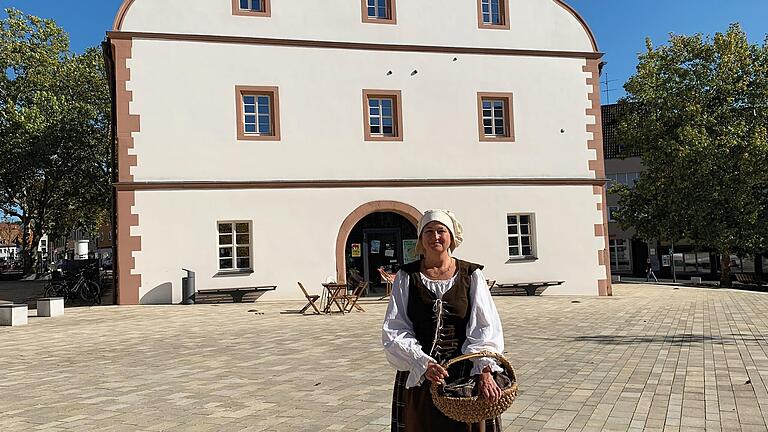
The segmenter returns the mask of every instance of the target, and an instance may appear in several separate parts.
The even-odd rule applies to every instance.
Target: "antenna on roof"
[[[610,84],[611,82],[620,81],[616,79],[609,80],[608,78],[608,74],[606,71],[603,75],[605,79],[600,83],[603,84],[603,91],[605,94],[606,104],[610,104],[610,92],[615,91],[617,90],[615,89],[610,88]]]

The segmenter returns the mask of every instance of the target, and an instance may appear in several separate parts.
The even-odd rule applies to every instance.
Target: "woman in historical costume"
[[[473,431],[501,432],[500,417],[473,424],[456,422],[445,416],[432,404],[430,382],[445,383],[446,378],[451,381],[459,377],[475,377],[478,394],[492,401],[498,400],[502,393],[492,374],[503,370],[492,358],[481,358],[454,364],[447,371],[439,364],[462,354],[482,351],[503,352],[504,344],[500,319],[482,271],[483,266],[453,258],[452,251],[462,243],[462,229],[452,212],[445,210],[428,210],[420,220],[417,229],[419,237],[416,249],[422,257],[418,261],[404,265],[396,276],[382,331],[382,340],[388,361],[397,371],[392,408],[392,432],[433,432]]]

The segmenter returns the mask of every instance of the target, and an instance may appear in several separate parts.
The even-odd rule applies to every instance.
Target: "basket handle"
[[[480,352],[464,354],[444,362],[442,366],[445,368],[447,368],[453,364],[461,361],[475,358],[484,357],[492,357],[499,361],[506,369],[511,370],[512,368],[510,363],[505,357],[500,354],[494,352],[488,351],[480,351]]]

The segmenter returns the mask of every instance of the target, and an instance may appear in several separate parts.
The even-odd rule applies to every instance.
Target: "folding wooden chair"
[[[386,285],[385,295],[378,299],[381,300],[390,296],[391,294],[393,283],[396,276],[385,271],[383,267],[379,267],[378,270],[382,279]]]
[[[360,297],[368,285],[368,282],[360,282],[351,294],[347,294],[343,296],[346,303],[346,312],[351,312],[355,308],[362,312],[366,311],[359,305],[357,303]]]
[[[310,295],[303,286],[301,282],[297,282],[300,288],[308,302],[300,311],[301,315],[311,306],[314,310],[316,314],[322,314],[318,308],[315,304],[320,298],[320,295]]]

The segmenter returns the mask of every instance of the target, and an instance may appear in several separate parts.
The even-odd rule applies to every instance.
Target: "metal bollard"
[[[187,269],[181,269],[187,272],[187,276],[182,278],[182,297],[181,304],[194,304],[195,300],[195,295],[196,291],[195,284],[195,272]]]

